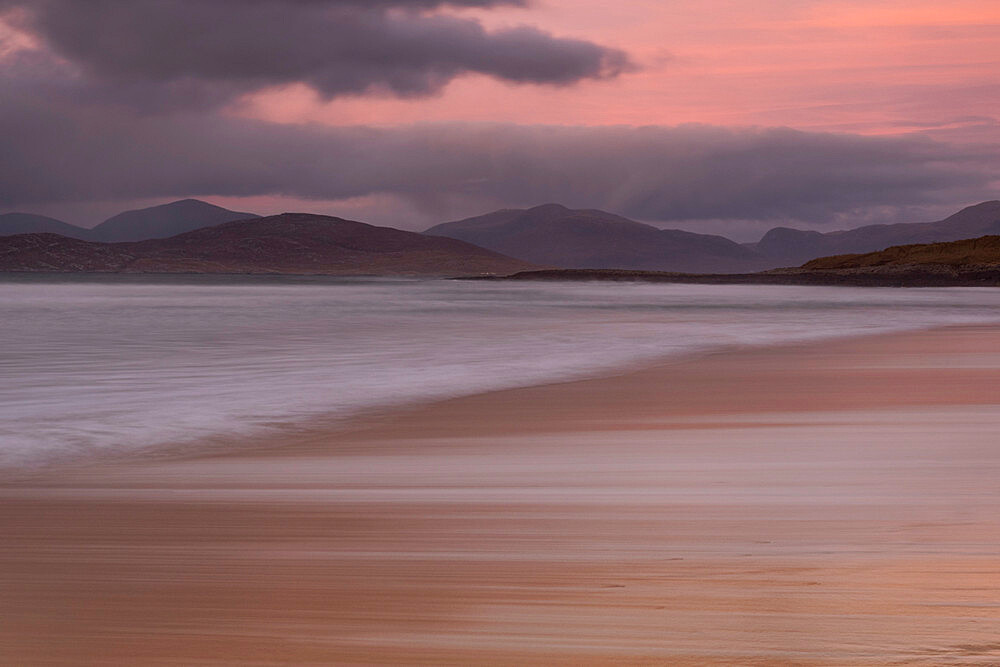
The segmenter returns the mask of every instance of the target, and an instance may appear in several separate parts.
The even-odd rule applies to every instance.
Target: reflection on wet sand
[[[357,422],[349,431],[315,432],[238,454],[102,465],[39,473],[0,485],[0,613],[0,655],[9,664],[189,664],[358,663],[771,665],[996,664],[1000,659],[1000,450],[996,435],[1000,430],[1000,329],[960,328],[779,349],[735,351],[607,378],[483,394]]]

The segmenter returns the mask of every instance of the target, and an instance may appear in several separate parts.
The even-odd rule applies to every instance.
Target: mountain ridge
[[[320,275],[393,275],[440,276],[511,272],[538,267],[458,240],[428,237],[415,233],[327,216],[286,212],[280,215],[234,221],[196,230],[165,239],[112,243],[76,240],[53,234],[26,234],[0,238],[0,271],[35,272],[40,271],[122,273],[206,273]]]
[[[537,264],[580,269],[625,269],[686,271],[753,270],[766,268],[767,262],[756,253],[724,237],[670,229],[661,229],[614,214],[594,209],[570,209],[560,204],[549,203],[527,209],[503,209],[482,215],[432,226],[423,234],[460,239],[514,257]]]
[[[867,226],[828,232],[780,227],[771,228],[757,243],[738,244],[725,237],[656,227],[597,209],[571,209],[555,202],[526,209],[504,209],[431,227],[424,234],[438,237],[455,238],[536,264],[568,268],[677,271],[709,273],[755,271],[784,266],[796,266],[818,257],[873,252],[897,245],[950,241],[1000,233],[1000,201],[992,200],[968,206],[940,221]],[[170,237],[207,227],[260,217],[252,213],[233,211],[196,199],[185,199],[117,214],[91,230],[42,215],[15,212],[0,214],[0,237],[29,233],[54,233],[71,238],[112,243]]]
[[[261,217],[252,213],[232,211],[197,199],[188,198],[146,208],[126,211],[111,217],[93,228],[91,238],[96,241],[113,242],[141,241],[152,239],[167,238],[198,229],[233,221]]]
[[[77,239],[86,239],[91,237],[91,230],[83,227],[79,227],[51,217],[36,214],[13,212],[11,213],[0,214],[0,236],[8,236],[16,234],[37,233],[53,233]]]
[[[75,225],[43,215],[17,212],[0,214],[0,236],[31,233],[55,233],[72,238],[110,243],[165,238],[189,231],[236,220],[260,217],[253,213],[233,211],[198,199],[187,198],[144,208],[124,211],[113,216],[92,228],[87,228]]]
[[[863,226],[852,229],[822,232],[781,227],[772,228],[755,244],[749,244],[752,249],[765,256],[789,265],[797,265],[816,258],[834,255],[876,252],[892,246],[922,243],[948,242],[991,234],[1000,234],[1000,201],[990,200],[966,207],[940,221]]]

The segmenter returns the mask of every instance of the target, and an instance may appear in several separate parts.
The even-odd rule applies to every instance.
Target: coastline
[[[955,332],[1000,330],[1000,322],[936,324],[847,335],[839,333],[826,337],[785,340],[776,342],[722,344],[620,363],[512,386],[469,391],[455,395],[407,399],[343,413],[330,413],[278,423],[273,427],[234,434],[221,433],[130,449],[114,449],[58,457],[22,466],[0,467],[0,489],[6,484],[18,485],[35,478],[51,480],[81,471],[150,464],[168,461],[221,457],[266,456],[297,456],[304,453],[322,452],[331,440],[354,441],[404,433],[408,426],[394,426],[400,421],[433,414],[418,425],[436,436],[475,435],[487,427],[500,434],[515,426],[518,434],[570,430],[580,422],[573,416],[564,424],[546,413],[571,414],[574,408],[550,410],[548,406],[563,403],[562,397],[576,394],[577,385],[587,394],[591,383],[627,386],[636,381],[646,384],[655,383],[666,374],[687,373],[690,369],[713,368],[716,382],[730,370],[716,366],[716,360],[724,366],[729,358],[782,357],[784,353],[825,349],[830,346],[877,343],[898,337],[944,335]],[[513,420],[473,424],[469,433],[461,425],[470,426],[461,419],[438,417],[441,412],[481,411],[481,406],[498,400],[502,405],[523,398],[531,395],[534,405],[522,405],[518,409],[536,411],[531,421]],[[672,400],[669,411],[696,414],[725,413],[729,408],[718,408],[697,392],[681,392],[680,396],[670,392],[656,400]],[[897,394],[870,392],[854,396],[849,402],[857,407],[871,407],[887,401],[892,405]],[[794,405],[802,397],[784,397],[786,409],[801,410]],[[648,396],[645,405],[658,419],[665,407],[658,405],[650,409]],[[753,412],[761,407],[750,402],[741,411]],[[607,404],[613,412],[623,406]],[[452,425],[444,432],[441,428],[446,421]],[[589,427],[605,429],[594,421]],[[592,405],[581,411],[593,412]]]
[[[637,282],[724,285],[778,285],[909,288],[934,287],[1000,287],[1000,272],[995,265],[952,266],[948,265],[902,265],[898,266],[869,266],[853,268],[823,268],[783,267],[752,273],[687,273],[656,271],[609,269],[546,269],[526,271],[506,276],[469,276],[461,279],[496,281]]]
[[[996,606],[1000,458],[991,438],[1000,428],[1000,326],[963,326],[705,354],[618,374],[493,392],[415,406],[332,431],[313,430],[251,449],[38,471],[20,482],[2,482],[0,574],[5,594],[0,652],[15,662],[58,664],[137,661],[147,664],[233,663],[258,655],[262,662],[569,664],[991,664],[1000,658],[1000,607]]]

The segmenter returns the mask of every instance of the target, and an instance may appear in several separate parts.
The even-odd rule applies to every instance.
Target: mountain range
[[[91,229],[77,226],[44,216],[25,213],[9,213],[0,215],[0,236],[29,233],[53,233],[76,239],[107,242],[119,242],[166,238],[189,231],[236,220],[260,217],[255,214],[233,211],[195,199],[187,199],[147,208],[128,211],[115,215]]]
[[[872,252],[899,245],[953,241],[993,234],[1000,234],[1000,201],[987,201],[964,209],[940,221],[932,222],[865,226],[853,229],[824,233],[780,227],[769,230],[758,243],[748,246],[778,265],[785,266],[798,265],[815,258],[843,254]]]
[[[655,227],[599,210],[574,210],[558,204],[547,204],[529,209],[507,209],[462,220],[440,224],[425,230],[425,234],[455,238],[537,264],[564,268],[597,269],[607,268],[696,272],[751,271],[767,268],[769,262],[752,250],[723,237]]]
[[[594,209],[571,209],[555,203],[524,209],[505,209],[428,228],[421,238],[462,240],[466,244],[441,253],[440,275],[467,264],[473,273],[495,273],[493,268],[480,269],[485,251],[525,267],[530,265],[568,269],[740,274],[796,265],[819,257],[879,251],[891,246],[956,240],[1000,233],[1000,201],[989,201],[968,207],[945,219],[934,222],[875,225],[825,233],[780,227],[769,230],[757,244],[738,244],[724,237],[656,227]],[[90,230],[43,216],[24,213],[0,214],[0,246],[16,252],[19,263],[31,253],[36,258],[15,269],[10,256],[0,262],[0,270],[31,270],[36,260],[51,270],[135,271],[156,263],[169,272],[186,263],[190,270],[214,271],[213,265],[237,272],[317,272],[319,256],[333,262],[323,272],[426,274],[429,269],[421,259],[402,257],[418,245],[388,261],[398,242],[385,235],[371,236],[368,251],[382,255],[351,255],[349,243],[336,258],[330,249],[340,243],[338,234],[354,238],[342,225],[339,232],[308,233],[294,220],[342,220],[302,213],[260,218],[253,213],[233,211],[197,200],[189,199],[119,214]],[[231,229],[218,238],[206,230],[238,221],[250,222],[256,219],[268,221],[261,226],[245,225]],[[43,234],[55,237],[14,240],[14,235]],[[303,257],[294,261],[287,247],[296,246]],[[418,238],[420,234],[364,225]],[[201,233],[184,242],[171,240],[197,231]],[[247,248],[262,243],[260,251],[251,257]],[[355,266],[349,269],[346,257],[354,257]],[[146,243],[153,240],[172,241],[161,245]],[[291,234],[287,242],[280,237],[283,232]],[[71,244],[72,240],[99,245]]]
[[[236,221],[203,228],[164,239],[153,239],[136,242],[106,243],[73,239],[48,232],[0,237],[0,271],[31,272],[295,274],[448,276],[487,274],[508,274],[537,267],[529,263],[507,257],[458,240],[434,237],[327,216],[291,213]]]

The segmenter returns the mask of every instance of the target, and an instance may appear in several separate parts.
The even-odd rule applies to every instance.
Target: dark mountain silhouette
[[[941,221],[924,223],[906,223],[887,225],[872,225],[849,230],[822,233],[778,227],[768,231],[759,242],[749,247],[780,265],[798,265],[814,258],[841,254],[874,252],[896,245],[943,242],[1000,233],[1000,201],[989,201],[968,207]]]
[[[259,217],[251,213],[233,211],[195,199],[187,199],[148,208],[128,211],[114,216],[93,228],[90,238],[97,241],[110,242],[139,241],[148,239],[167,238],[190,231],[227,222]]]
[[[529,209],[509,209],[431,227],[424,234],[455,238],[534,263],[567,268],[596,269],[607,268],[696,272],[750,271],[772,266],[752,251],[724,237],[676,230],[663,230],[600,210],[572,210],[557,204],[548,204]]]
[[[434,237],[332,217],[307,214],[287,213],[281,215],[237,221],[200,229],[165,239],[117,243],[86,242],[53,234],[27,234],[0,238],[0,271],[101,272],[124,273],[198,273],[446,276],[514,273],[534,266],[458,240]]]
[[[34,214],[13,212],[15,213],[0,214],[0,236],[34,233],[53,233],[77,239],[87,239],[92,237],[91,230],[66,223],[50,217]]]

